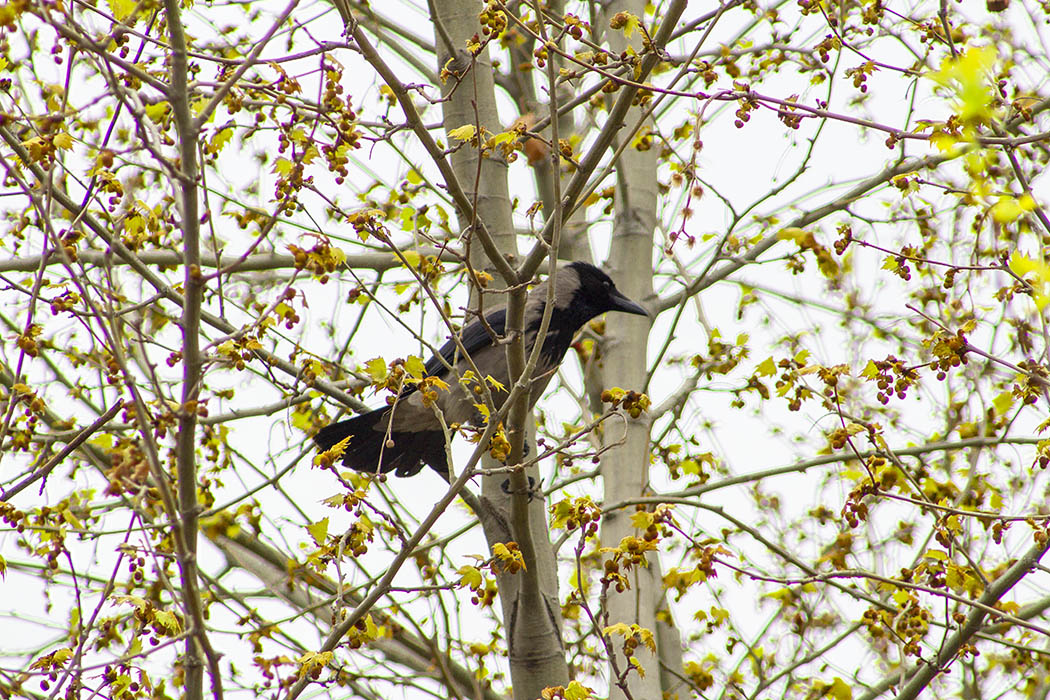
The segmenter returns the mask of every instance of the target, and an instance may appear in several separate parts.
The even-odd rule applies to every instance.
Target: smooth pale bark
[[[661,586],[654,590],[655,596],[654,604],[657,612],[657,642],[660,667],[660,680],[663,693],[669,698],[689,696],[690,689],[681,674],[683,663],[683,645],[679,629],[674,625],[666,592]],[[654,573],[660,574],[661,569],[657,568]],[[662,575],[657,575],[657,579],[661,579]]]
[[[498,576],[498,582],[515,700],[532,700],[539,697],[544,687],[568,684],[568,670],[561,635],[561,621],[556,562],[550,542],[543,499],[537,497],[528,504],[530,526],[536,557],[537,590],[525,589],[526,578],[520,574]],[[478,16],[482,6],[472,0],[435,0],[435,37],[438,48],[438,69],[444,67],[450,56],[448,42],[455,48],[452,66],[459,72],[465,71],[458,87],[453,92],[451,79],[445,89],[450,96],[442,105],[446,130],[470,124],[498,133],[505,127],[496,111],[492,67],[486,52],[478,56],[475,70],[470,68],[470,57],[462,49],[469,38],[479,31]],[[453,167],[464,189],[476,203],[477,215],[486,225],[499,249],[511,255],[517,253],[507,182],[508,164],[498,157],[480,158],[477,149],[461,148],[452,157]],[[507,476],[500,475],[483,479],[483,512],[479,513],[489,545],[518,539],[510,531],[510,498],[501,487]],[[476,238],[471,244],[471,260],[481,268],[492,271]],[[490,295],[483,301],[485,309],[504,304],[505,298]],[[472,222],[460,216],[461,231],[470,231]],[[539,472],[534,467],[529,473],[538,483]]]
[[[617,167],[616,215],[609,264],[611,275],[621,290],[632,299],[647,299],[652,293],[652,256],[657,204],[657,152],[627,148]],[[602,385],[606,388],[617,386],[630,390],[640,390],[645,386],[647,337],[651,321],[645,317],[625,316],[607,324],[603,352]],[[626,500],[643,494],[648,484],[650,421],[644,412],[638,419],[627,419],[625,444],[604,454],[601,463],[604,485],[604,502],[609,503]],[[657,601],[661,600],[661,579],[657,558],[650,555],[648,567],[636,567],[628,574],[630,589],[621,593],[611,592],[608,601],[609,623],[636,624],[660,637],[656,616]],[[644,669],[644,675],[632,671],[628,676],[627,691],[634,700],[662,698],[661,676],[658,657],[642,644],[633,653]],[[616,547],[625,536],[641,536],[630,522],[630,511],[605,512],[601,534],[603,545]],[[607,18],[622,10],[644,18],[644,3],[636,0],[616,1],[606,9]],[[607,29],[610,47],[619,52],[626,48],[623,33]],[[622,652],[622,638],[614,636],[612,640],[621,672],[628,666]],[[629,138],[629,131],[640,117],[641,110],[633,107],[628,113],[623,138]],[[610,699],[629,697],[611,679]],[[617,439],[623,433],[611,424],[605,431],[606,439]],[[641,51],[638,33],[634,34],[635,50]]]

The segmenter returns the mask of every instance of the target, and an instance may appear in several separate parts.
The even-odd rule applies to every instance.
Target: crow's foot
[[[511,487],[511,481],[509,478],[503,481],[501,485],[501,489],[505,494],[514,495],[517,493],[523,493],[528,496],[529,503],[542,491],[533,477],[529,475],[528,480],[528,487],[523,491],[514,491]]]

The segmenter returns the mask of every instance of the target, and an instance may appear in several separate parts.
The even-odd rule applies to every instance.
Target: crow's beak
[[[649,316],[649,312],[642,306],[628,298],[617,290],[613,289],[609,293],[611,305],[611,310],[623,312],[638,315]]]

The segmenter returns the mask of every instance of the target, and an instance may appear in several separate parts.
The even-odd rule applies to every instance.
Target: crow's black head
[[[647,311],[641,306],[619,292],[610,277],[597,267],[587,263],[578,261],[568,264],[558,275],[556,301],[558,307],[568,310],[581,324],[606,311],[619,311],[632,314],[647,316]]]
[[[649,316],[645,309],[619,292],[610,277],[592,264],[576,261],[558,269],[555,284],[555,302],[550,324],[543,346],[543,357],[547,366],[556,367],[567,351],[577,331],[593,318],[607,311],[621,311],[626,313]],[[536,301],[531,316],[527,320],[527,330],[535,330],[539,327],[543,311],[543,300],[547,294],[544,286],[538,286],[529,296]]]

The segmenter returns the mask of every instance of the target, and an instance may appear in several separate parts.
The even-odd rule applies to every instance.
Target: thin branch
[[[1019,582],[1033,569],[1050,547],[1050,539],[1045,531],[1042,531],[1042,540],[1036,538],[1036,543],[1025,552],[1012,566],[989,586],[975,603],[958,631],[945,640],[934,661],[920,666],[897,695],[896,700],[915,700],[935,677],[948,668],[964,644],[968,643],[980,630],[986,616],[995,611],[994,606]]]
[[[7,501],[20,492],[37,481],[46,478],[53,469],[103,426],[111,420],[124,406],[124,402],[118,400],[103,414],[90,425],[79,432],[67,443],[65,447],[50,459],[40,468],[20,482],[0,494],[0,501]]]

